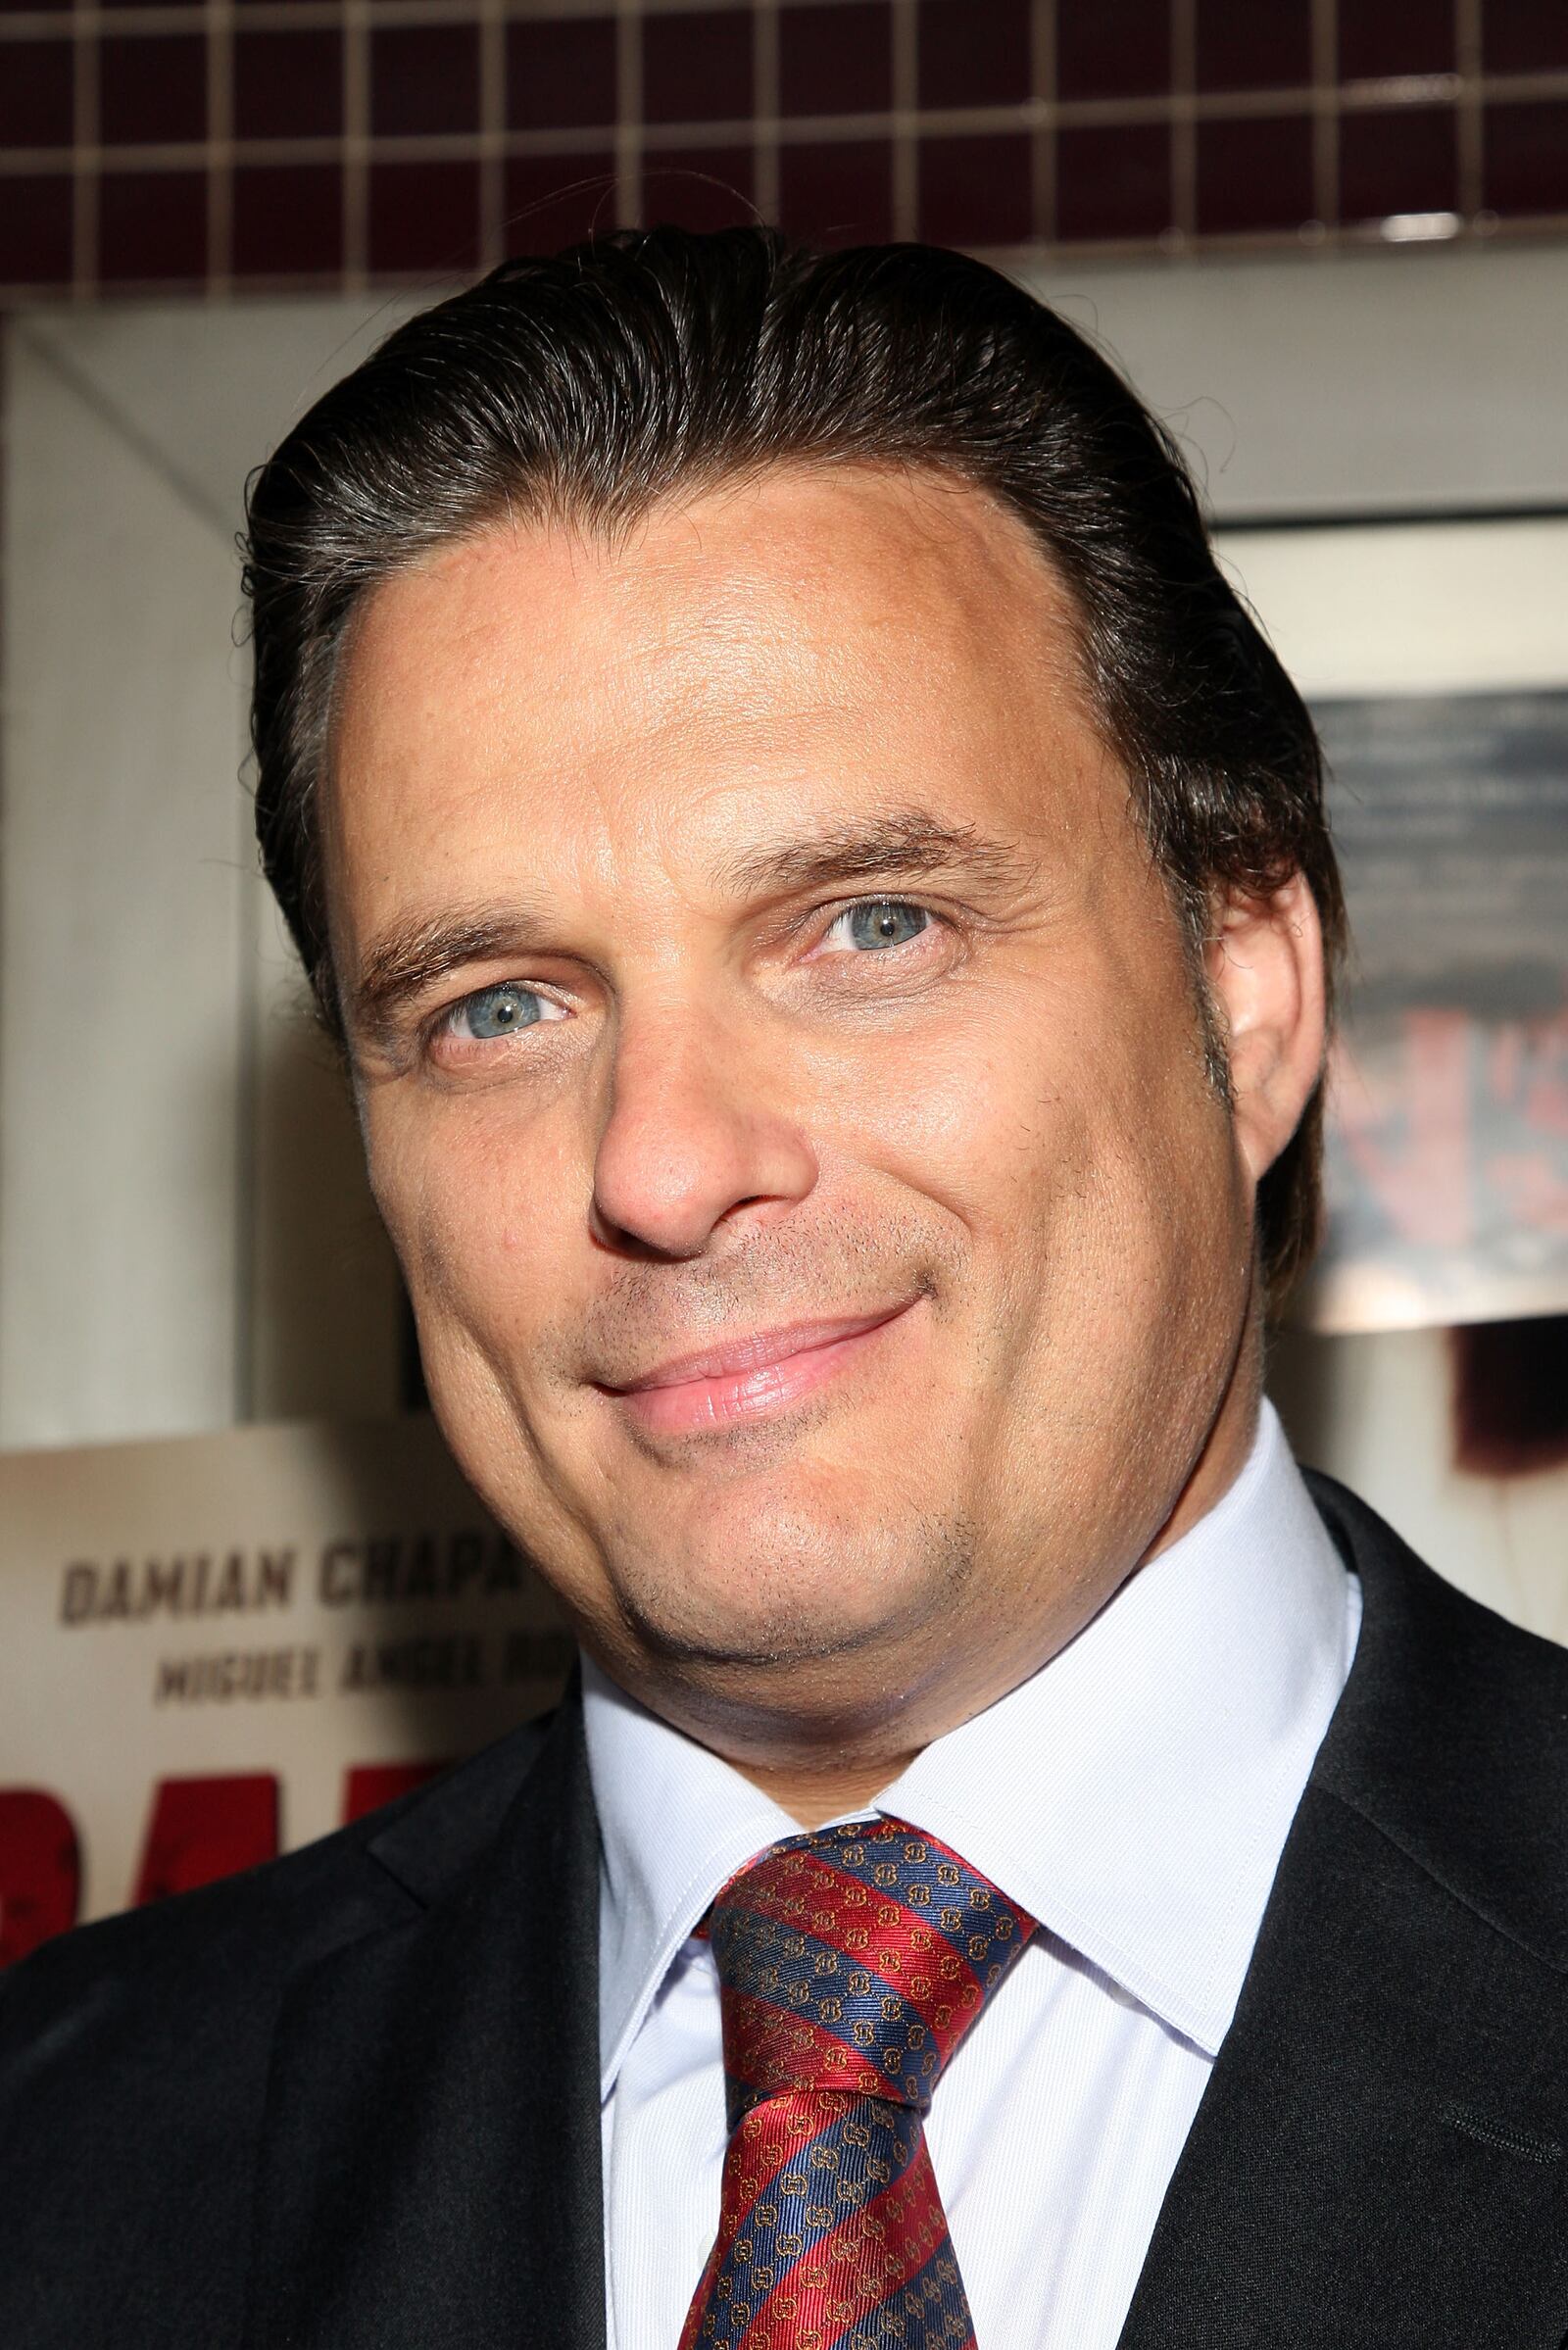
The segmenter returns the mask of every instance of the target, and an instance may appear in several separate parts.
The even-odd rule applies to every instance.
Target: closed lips
[[[907,1309],[907,1300],[864,1315],[798,1324],[772,1331],[751,1334],[670,1359],[644,1374],[628,1380],[595,1382],[611,1394],[628,1394],[733,1375],[784,1360],[794,1354],[860,1335],[883,1325]]]
[[[652,1431],[682,1433],[731,1426],[800,1398],[854,1356],[858,1345],[906,1313],[912,1299],[868,1314],[808,1322],[723,1342],[666,1361],[633,1381],[620,1384],[600,1383],[603,1392],[624,1400],[640,1423]]]

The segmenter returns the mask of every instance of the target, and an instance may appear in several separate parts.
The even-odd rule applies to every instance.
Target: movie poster
[[[427,1414],[380,1424],[258,1426],[197,1438],[0,1455],[0,1965],[75,1923],[198,1885],[316,1837],[395,1796],[555,1702],[574,1652],[550,1596],[462,1482]]]
[[[1319,1330],[1348,1332],[1496,1320],[1568,1311],[1568,693],[1544,691],[1328,702],[1315,710],[1332,770],[1330,808],[1348,898],[1354,952],[1347,988],[1345,1032],[1333,1063],[1327,1155],[1329,1233],[1323,1257],[1301,1299],[1300,1318]]]

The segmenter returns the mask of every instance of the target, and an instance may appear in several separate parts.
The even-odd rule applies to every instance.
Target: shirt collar
[[[800,1833],[800,1823],[723,1760],[636,1703],[585,1655],[582,1686],[588,1761],[601,1836],[600,2026],[604,2095],[609,2095],[625,2055],[675,1957],[728,1877],[777,1840]]]
[[[1069,1645],[998,1703],[929,1745],[874,1804],[948,1843],[1058,1938],[1183,2036],[1214,2054],[1230,2022],[1291,1821],[1350,1665],[1359,1597],[1307,1493],[1268,1404],[1242,1473],[1212,1511],[1130,1579]],[[727,1764],[644,1709],[585,1659],[585,1729],[603,1849],[600,1982],[603,2084],[606,2095],[675,1956],[728,1877],[800,1824]]]
[[[947,1842],[1058,1937],[1169,2026],[1212,2056],[1229,2027],[1292,1819],[1348,1672],[1360,1598],[1305,1489],[1271,1407],[1265,1404],[1248,1463],[1214,1509],[1126,1582],[1093,1621],[1029,1681],[921,1752],[876,1805]]]

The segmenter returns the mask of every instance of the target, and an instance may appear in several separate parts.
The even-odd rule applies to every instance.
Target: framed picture
[[[1330,809],[1347,888],[1353,943],[1330,1082],[1327,1244],[1297,1309],[1307,1328],[1347,1333],[1497,1321],[1568,1312],[1568,520],[1312,527],[1230,535],[1226,560],[1313,708],[1328,755]]]

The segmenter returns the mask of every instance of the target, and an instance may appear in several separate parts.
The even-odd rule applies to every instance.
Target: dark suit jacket
[[[6,1977],[0,2004],[0,2345],[30,2350],[599,2350],[604,2334],[595,1948],[598,1848],[578,1705],[568,1701],[548,1728],[529,1727],[397,1807],[245,1878],[64,1937]],[[1561,2350],[1568,2324],[1568,1653],[1513,1630],[1439,1581],[1352,1495],[1315,1479],[1318,1505],[1364,1585],[1365,1615],[1353,1670],[1293,1827],[1238,2010],[1169,2190],[1122,2338],[1124,2350]]]

